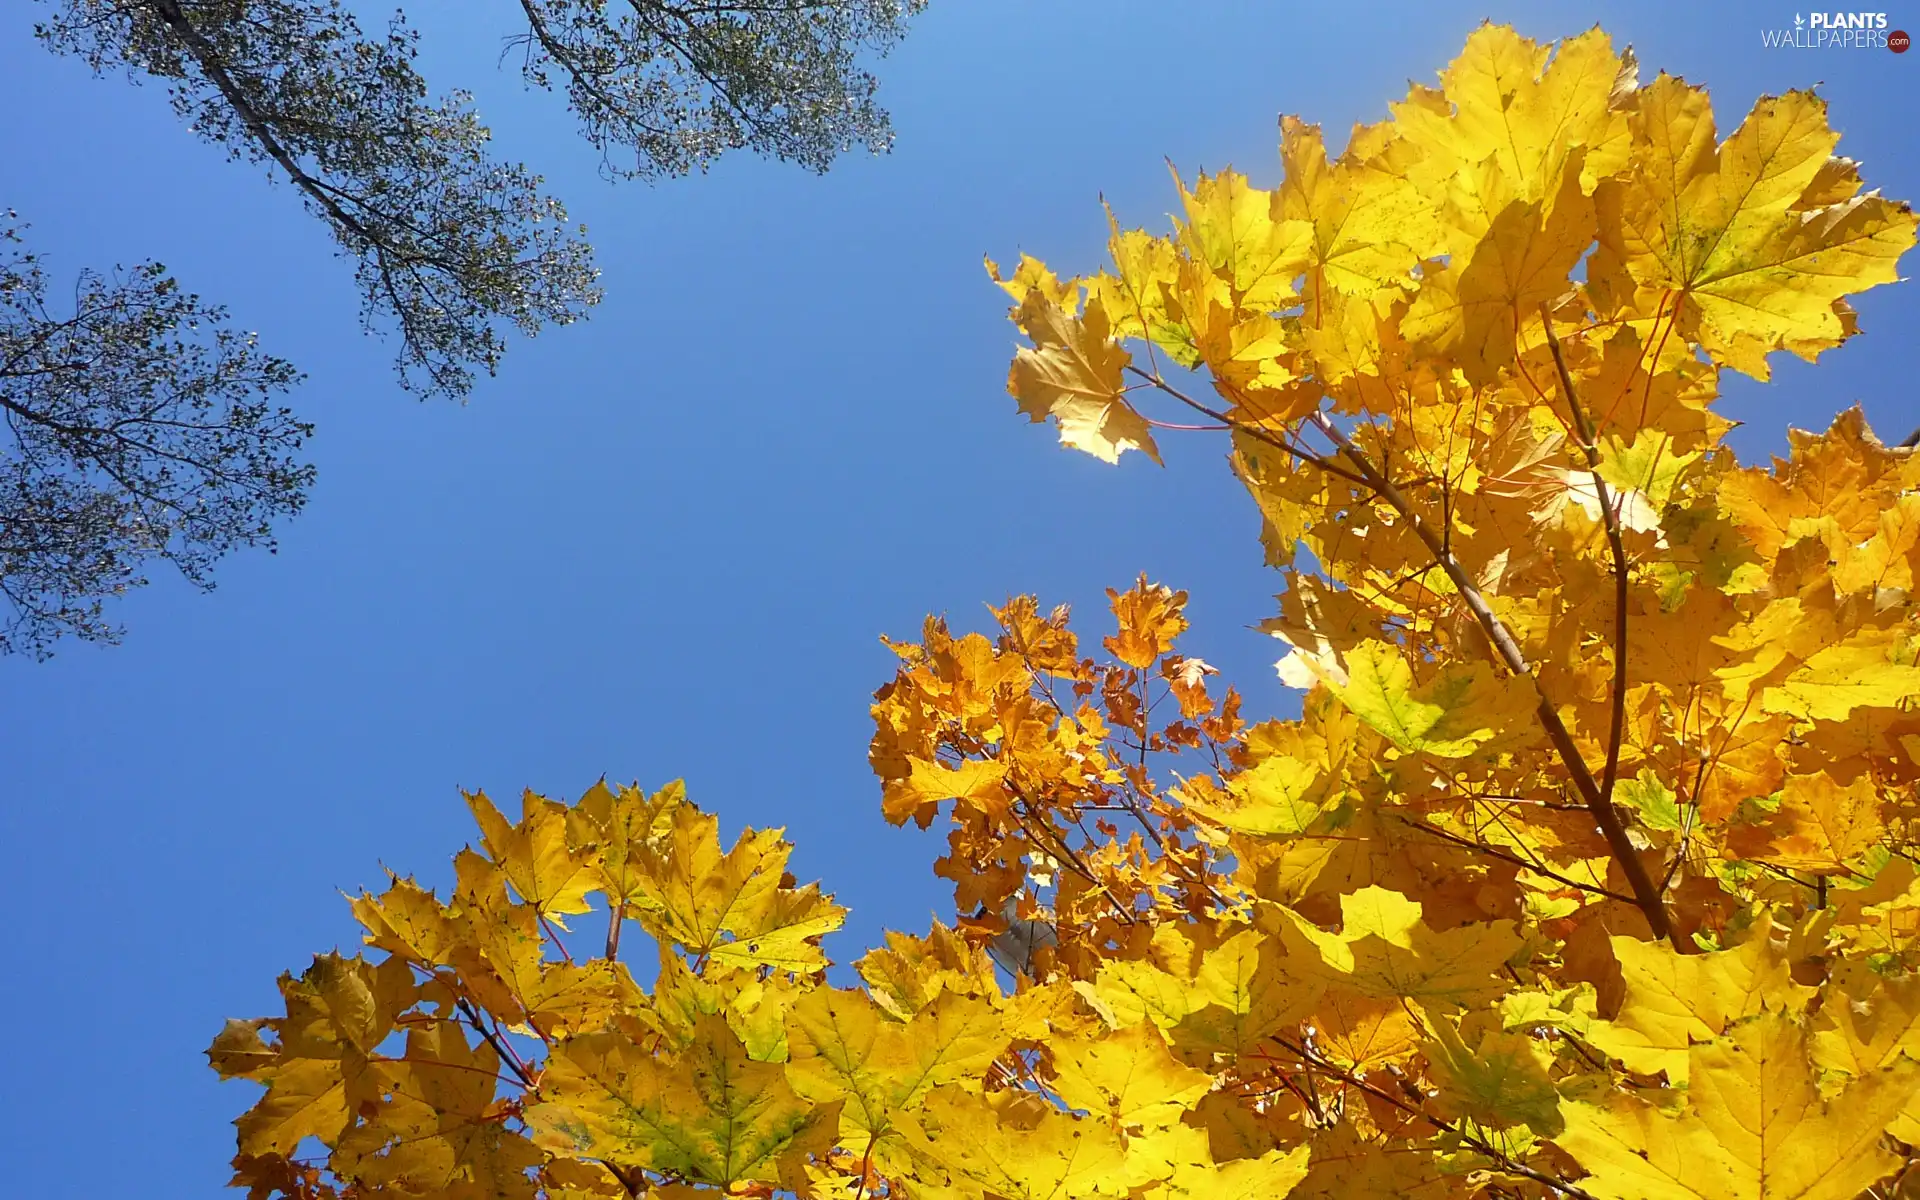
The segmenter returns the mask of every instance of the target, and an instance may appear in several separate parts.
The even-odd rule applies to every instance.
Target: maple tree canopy
[[[817,886],[796,886],[779,831],[746,831],[730,848],[680,788],[595,787],[573,804],[528,794],[515,821],[475,794],[480,845],[460,852],[446,899],[406,879],[352,901],[367,947],[282,978],[285,1015],[228,1024],[209,1051],[216,1070],[266,1087],[240,1121],[236,1181],[254,1196],[599,1198],[793,1194],[815,1200],[1251,1200],[1272,1197],[1527,1197],[1847,1200],[1910,1169],[1920,1140],[1919,712],[1920,456],[1881,445],[1854,408],[1765,469],[1737,464],[1713,403],[1723,369],[1765,378],[1774,352],[1813,358],[1857,332],[1848,295],[1894,279],[1915,215],[1863,187],[1812,93],[1763,99],[1722,139],[1704,91],[1665,74],[1647,84],[1599,30],[1550,46],[1488,24],[1447,69],[1330,157],[1316,127],[1285,121],[1280,186],[1261,191],[1233,171],[1178,182],[1182,209],[1168,237],[1114,226],[1108,269],[1067,279],[1029,258],[1000,278],[1025,336],[1009,378],[1022,410],[1095,456],[1158,455],[1149,405],[1205,412],[1260,510],[1280,594],[1281,681],[1305,691],[1300,719],[1248,724],[1210,665],[1178,652],[1187,595],[1146,581],[1111,595],[1114,633],[1087,655],[1063,610],[1012,599],[985,634],[930,620],[875,699],[872,757],[887,820],[952,827],[938,873],[954,882],[957,924],[890,936],[854,963],[860,986],[830,987],[821,942],[843,913]],[[631,924],[658,953],[620,957]]]

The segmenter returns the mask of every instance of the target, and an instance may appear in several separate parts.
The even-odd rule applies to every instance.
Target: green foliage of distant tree
[[[54,0],[35,33],[46,46],[102,72],[164,83],[174,109],[202,139],[288,183],[353,262],[367,329],[398,334],[398,380],[417,395],[462,397],[501,361],[508,328],[528,335],[581,318],[600,297],[591,247],[534,171],[491,154],[489,131],[462,90],[433,97],[416,66],[417,36],[399,12],[372,34],[340,0]],[[2,368],[11,436],[0,439],[0,588],[15,612],[1,651],[45,653],[60,636],[112,639],[99,602],[140,582],[140,563],[163,556],[203,585],[213,560],[233,546],[267,540],[271,519],[298,511],[314,473],[285,457],[310,430],[283,413],[267,422],[243,404],[192,436],[144,417],[142,449],[60,430],[68,407],[115,419],[130,394],[159,405],[229,404],[237,389],[285,390],[297,373],[222,332],[175,359],[158,349],[216,317],[150,263],[117,280],[87,274],[74,316],[47,314],[40,268],[18,250],[5,313],[8,352],[27,356]],[[883,151],[892,133],[859,54],[889,49],[925,0],[754,0],[744,3],[521,0],[525,28],[512,34],[525,80],[541,88],[561,87],[610,176],[657,179],[703,169],[728,150],[746,149],[820,170],[856,144]],[[45,370],[34,348],[79,338],[115,364],[110,371]],[[165,486],[127,464],[126,455],[171,463]],[[20,246],[17,222],[7,226],[8,245]],[[100,315],[139,311],[137,321]]]

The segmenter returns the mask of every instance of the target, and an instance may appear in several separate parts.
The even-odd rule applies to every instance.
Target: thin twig
[[[1473,840],[1461,837],[1414,819],[1396,813],[1390,815],[1416,830],[1430,834],[1466,849],[1484,854],[1554,880],[1570,887],[1631,905],[1637,904],[1634,898],[1597,885],[1582,883],[1538,863]]]
[[[865,1200],[868,1177],[871,1170],[872,1155],[875,1139],[870,1137],[867,1149],[860,1165],[860,1175],[857,1194],[854,1200]]]
[[[1100,892],[1108,901],[1124,924],[1137,924],[1137,917],[1113,892],[1108,885],[1097,877],[1059,833],[1046,826],[1034,809],[1033,802],[1016,788],[1010,786],[1009,790],[1019,802],[1020,807],[1034,818],[1034,825],[1029,825],[1020,812],[1015,812],[1016,824],[1031,840],[1051,854],[1053,850],[1047,848],[1045,840],[1039,837],[1036,826],[1048,829],[1065,865]]]
[[[1157,374],[1151,374],[1129,364],[1126,369],[1174,399],[1209,417],[1229,429],[1246,435],[1318,467],[1330,473],[1364,486],[1365,481],[1326,459],[1262,427],[1234,420],[1231,416],[1193,398],[1169,384]]]
[[[1271,1040],[1299,1058],[1308,1067],[1325,1072],[1345,1084],[1359,1089],[1444,1132],[1460,1137],[1464,1144],[1498,1164],[1502,1170],[1531,1180],[1577,1200],[1595,1200],[1591,1193],[1513,1159],[1474,1134],[1464,1131],[1454,1123],[1428,1113],[1334,1064],[1317,1056],[1305,1047],[1296,1045],[1279,1036],[1273,1036]]]
[[[539,918],[539,923],[560,951],[566,963],[572,965],[573,959],[559,933],[547,916],[543,914],[537,914]]]
[[[1707,771],[1713,760],[1713,755],[1701,754],[1691,794],[1688,798],[1690,802],[1683,817],[1680,832],[1679,843],[1663,877],[1661,884],[1662,894],[1666,892],[1679,868],[1686,861],[1692,824],[1701,804],[1701,791]]]

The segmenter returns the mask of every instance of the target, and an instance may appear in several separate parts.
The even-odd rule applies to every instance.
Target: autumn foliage
[[[1722,140],[1704,91],[1665,74],[1646,84],[1598,30],[1550,47],[1486,25],[1441,76],[1330,157],[1315,126],[1283,123],[1283,181],[1269,192],[1230,172],[1184,180],[1171,236],[1114,227],[1108,268],[1073,279],[1026,258],[1002,278],[1025,336],[1009,381],[1023,411],[1092,455],[1157,454],[1163,413],[1200,411],[1259,507],[1280,594],[1281,681],[1305,692],[1299,720],[1247,722],[1240,698],[1179,647],[1186,595],[1144,581],[1112,596],[1113,633],[1093,648],[1030,597],[1008,601],[987,634],[929,621],[875,701],[871,757],[890,822],[946,823],[956,924],[890,938],[854,963],[860,986],[829,986],[821,943],[843,910],[789,876],[779,832],[747,831],[730,849],[681,789],[594,788],[571,805],[528,794],[516,821],[474,795],[480,845],[460,852],[446,899],[403,879],[352,902],[368,946],[283,978],[285,1016],[230,1023],[209,1052],[219,1072],[266,1085],[239,1125],[237,1180],[257,1197],[618,1197],[793,1193],[814,1200],[1482,1196],[1837,1200],[1895,1188],[1920,1147],[1920,620],[1920,456],[1881,445],[1855,408],[1766,468],[1737,464],[1714,402],[1722,370],[1765,378],[1774,351],[1811,359],[1858,332],[1847,296],[1893,279],[1916,218],[1864,186],[1811,93],[1764,99]]]

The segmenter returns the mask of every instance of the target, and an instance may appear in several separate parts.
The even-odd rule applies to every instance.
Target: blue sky
[[[194,141],[156,88],[96,79],[31,40],[32,4],[0,13],[0,205],[18,208],[54,277],[154,256],[310,375],[293,403],[315,423],[319,484],[276,555],[243,554],[225,563],[210,597],[163,578],[123,603],[124,647],[67,646],[50,664],[0,659],[0,827],[17,891],[0,935],[0,1025],[9,1030],[16,1100],[0,1131],[0,1187],[47,1200],[137,1186],[149,1196],[205,1196],[221,1187],[247,1085],[218,1085],[200,1053],[226,1016],[269,1012],[277,974],[355,936],[341,891],[379,883],[382,864],[434,880],[471,831],[457,787],[575,796],[601,774],[654,785],[679,776],[730,836],[743,824],[788,826],[801,879],[819,879],[854,911],[829,951],[850,960],[889,926],[920,930],[951,901],[927,870],[938,838],[885,826],[866,759],[869,696],[892,672],[878,634],[913,635],[928,611],[973,628],[990,602],[1024,591],[1072,604],[1089,633],[1105,625],[1104,592],[1141,572],[1192,592],[1190,649],[1227,671],[1256,715],[1286,712],[1271,642],[1249,628],[1272,609],[1253,510],[1226,471],[1219,441],[1165,438],[1165,471],[1133,456],[1117,470],[1068,452],[1017,416],[1002,387],[1014,333],[979,261],[1029,250],[1070,271],[1099,263],[1103,193],[1124,221],[1161,228],[1174,195],[1163,162],[1277,178],[1276,114],[1291,111],[1325,125],[1333,142],[1444,65],[1483,15],[1553,38],[1600,23],[1639,52],[1645,78],[1661,67],[1712,87],[1724,134],[1759,94],[1822,82],[1845,152],[1889,195],[1920,199],[1920,54],[1761,49],[1761,27],[1792,24],[1786,5],[1326,4],[937,0],[880,73],[899,139],[891,157],[849,159],[825,178],[744,157],[659,187],[605,184],[561,104],[494,68],[516,5],[410,4],[433,86],[472,89],[504,155],[534,163],[592,232],[608,297],[587,323],[519,342],[466,406],[409,400],[390,381],[390,349],[360,334],[350,271],[290,192]],[[1786,424],[1820,427],[1856,398],[1889,440],[1920,424],[1912,381],[1920,292],[1911,283],[1860,298],[1864,336],[1814,367],[1783,361],[1771,386],[1736,382],[1722,401],[1744,458],[1783,449]]]

